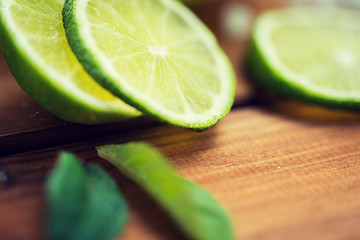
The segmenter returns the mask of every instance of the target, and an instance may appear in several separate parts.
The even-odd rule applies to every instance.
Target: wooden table
[[[273,97],[264,99],[264,95],[253,86],[241,67],[246,49],[248,36],[246,32],[234,38],[220,29],[222,25],[219,21],[226,3],[240,3],[226,0],[193,9],[213,30],[235,66],[238,76],[238,88],[236,102],[231,113],[210,130],[200,133],[162,124],[147,118],[143,118],[128,122],[101,126],[86,126],[64,122],[44,110],[21,90],[9,73],[3,60],[0,61],[0,233],[0,240],[42,240],[44,216],[44,182],[49,171],[53,167],[57,153],[62,150],[72,151],[87,162],[95,162],[103,166],[113,176],[129,202],[131,215],[129,224],[120,239],[128,240],[167,239],[185,239],[182,234],[168,216],[137,186],[104,161],[98,158],[94,147],[102,144],[135,141],[144,141],[152,144],[162,151],[183,176],[201,185],[213,194],[231,214],[239,239],[360,239],[360,114],[329,110]],[[276,1],[249,1],[239,2],[251,8],[254,15],[268,8],[280,6]]]

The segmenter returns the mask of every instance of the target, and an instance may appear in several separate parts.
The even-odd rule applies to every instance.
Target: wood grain
[[[246,239],[358,239],[360,235],[359,225],[360,221],[360,139],[359,135],[360,125],[358,121],[348,122],[315,122],[311,120],[293,119],[283,115],[259,108],[253,107],[235,110],[217,126],[203,133],[197,133],[169,126],[158,126],[145,130],[105,137],[95,140],[9,156],[1,159],[1,165],[9,171],[14,181],[10,187],[0,192],[0,213],[8,213],[6,218],[0,218],[0,233],[6,232],[13,239],[39,239],[41,235],[43,205],[42,186],[44,178],[53,164],[57,152],[64,149],[75,152],[79,157],[87,161],[101,164],[117,179],[120,189],[124,191],[131,208],[131,221],[122,239],[175,239],[179,237],[179,233],[166,216],[140,189],[95,155],[94,146],[109,143],[121,143],[131,141],[146,141],[159,148],[170,160],[183,176],[198,183],[210,191],[231,213],[239,238]]]

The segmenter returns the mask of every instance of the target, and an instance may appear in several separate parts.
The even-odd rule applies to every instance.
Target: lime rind
[[[230,111],[235,95],[235,89],[236,79],[232,66],[226,56],[219,47],[214,36],[190,11],[186,10],[184,6],[175,1],[158,0],[172,11],[179,12],[185,21],[190,22],[192,26],[198,30],[201,34],[202,39],[206,45],[210,46],[209,49],[213,51],[213,58],[217,62],[214,67],[219,67],[218,72],[221,72],[222,77],[221,86],[222,91],[221,96],[217,96],[213,102],[213,107],[204,114],[199,114],[192,112],[178,114],[167,110],[160,106],[158,102],[135,91],[128,85],[126,81],[119,81],[119,75],[103,56],[102,52],[98,49],[93,39],[85,36],[90,36],[89,24],[87,25],[83,12],[75,12],[84,10],[88,1],[79,1],[67,0],[63,12],[63,19],[67,37],[71,47],[80,61],[91,76],[112,93],[143,112],[162,121],[175,125],[200,131],[204,130],[215,124]]]
[[[286,67],[286,63],[282,62],[275,50],[271,42],[269,37],[272,29],[276,29],[280,23],[274,19],[274,15],[282,15],[286,10],[288,15],[297,15],[301,14],[305,16],[309,15],[309,12],[324,11],[330,15],[340,11],[347,13],[357,14],[360,20],[360,13],[353,10],[330,7],[326,7],[304,6],[270,11],[261,15],[257,20],[254,25],[252,37],[247,59],[247,64],[250,74],[254,76],[254,80],[271,91],[279,95],[287,97],[292,97],[307,102],[335,108],[339,108],[358,111],[360,108],[360,89],[343,90],[333,89],[313,83],[309,78],[293,71]],[[350,28],[355,26],[341,25],[345,23],[341,22],[334,22],[334,25]],[[310,22],[312,18],[308,18]],[[358,26],[356,30],[360,30]]]
[[[65,77],[50,68],[46,68],[46,64],[28,42],[19,28],[14,22],[11,15],[10,6],[17,3],[5,0],[0,3],[0,44],[5,59],[12,74],[15,78],[22,89],[39,103],[43,107],[62,119],[72,122],[84,124],[97,124],[110,123],[132,119],[142,114],[119,100],[113,102],[109,101],[100,101],[70,84],[61,84]]]

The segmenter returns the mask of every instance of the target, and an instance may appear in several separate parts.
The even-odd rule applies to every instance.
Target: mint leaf
[[[205,190],[199,186],[179,176],[171,165],[167,162],[166,158],[153,148],[145,144],[139,143],[131,143],[122,145],[108,145],[97,147],[99,156],[110,162],[126,175],[137,183],[165,208],[180,226],[191,238],[199,240],[229,240],[234,239],[234,234],[231,221],[227,213],[217,201]]]
[[[128,217],[127,207],[124,198],[118,190],[115,183],[100,166],[90,165],[85,167],[80,164],[75,155],[64,152],[59,155],[57,166],[48,178],[46,189],[47,205],[47,227],[46,231],[47,239],[52,240],[110,240],[114,238],[121,232]]]

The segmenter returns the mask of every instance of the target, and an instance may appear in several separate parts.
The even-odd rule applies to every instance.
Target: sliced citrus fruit
[[[251,73],[259,83],[278,94],[290,96],[313,103],[334,107],[356,110],[360,110],[360,23],[360,12],[353,10],[337,7],[302,7],[298,6],[267,12],[260,16],[255,23],[253,33],[252,45],[249,55],[248,65]]]
[[[0,0],[0,41],[3,54],[12,73],[23,90],[36,100],[45,108],[61,118],[73,122],[88,124],[108,123],[131,118],[139,115],[139,112],[111,94],[90,77],[78,61],[68,45],[62,23],[62,12],[64,0],[41,1],[23,0]]]
[[[101,84],[115,95],[147,114],[174,125],[180,126],[197,130],[203,130],[213,125],[228,113],[232,105],[235,92],[235,76],[231,65],[212,34],[191,11],[178,1],[171,0],[67,0],[63,11],[65,31],[71,47],[86,70]]]

